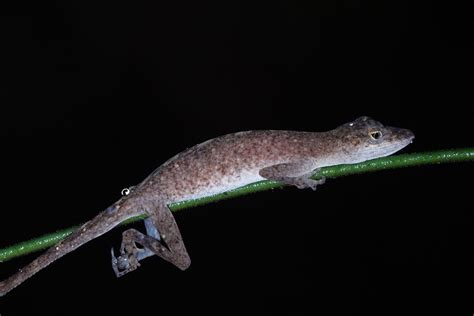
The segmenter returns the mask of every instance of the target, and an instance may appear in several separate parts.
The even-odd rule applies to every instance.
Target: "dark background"
[[[386,124],[413,129],[417,139],[403,152],[411,152],[473,146],[473,7],[443,2],[333,1],[208,2],[194,1],[154,1],[118,2],[49,1],[2,3],[0,9],[0,90],[1,192],[0,247],[88,220],[119,198],[121,189],[139,182],[168,158],[188,147],[221,134],[252,129],[328,130],[362,115],[369,115]],[[253,195],[179,212],[175,215],[194,264],[184,273],[155,257],[144,262],[138,271],[116,280],[110,265],[110,246],[119,247],[122,228],[116,229],[61,259],[0,300],[1,315],[89,313],[97,311],[146,313],[216,312],[227,314],[234,311],[299,314],[431,314],[442,311],[451,315],[473,313],[472,164],[462,163],[397,170],[330,180],[316,192],[292,188]],[[3,279],[33,259],[37,254],[1,264],[0,275]]]

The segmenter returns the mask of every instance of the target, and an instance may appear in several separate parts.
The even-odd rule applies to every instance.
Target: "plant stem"
[[[467,161],[474,161],[474,148],[466,148],[462,149],[445,150],[429,152],[406,154],[386,157],[372,160],[356,164],[331,166],[322,168],[313,178],[317,178],[324,176],[328,178],[333,178],[382,170],[433,164],[449,163]],[[66,237],[79,226],[75,226],[48,234],[1,249],[0,250],[0,262],[5,261],[51,247]],[[283,187],[284,185],[271,181],[261,181],[224,193],[208,197],[180,202],[170,205],[171,210],[175,212],[180,210],[240,196],[252,193]],[[144,219],[142,217],[134,217],[121,224],[126,224]]]

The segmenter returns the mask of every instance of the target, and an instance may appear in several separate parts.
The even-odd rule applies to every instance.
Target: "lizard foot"
[[[126,253],[122,248],[121,252],[121,256],[117,257],[115,255],[113,247],[111,250],[112,262],[112,267],[116,275],[116,277],[120,277],[138,268],[140,265],[136,256],[132,253]]]
[[[311,188],[312,190],[316,190],[317,186],[325,183],[326,178],[325,177],[321,177],[321,179],[317,180],[312,179],[308,177],[303,177],[299,178],[296,178],[290,183],[300,189]]]

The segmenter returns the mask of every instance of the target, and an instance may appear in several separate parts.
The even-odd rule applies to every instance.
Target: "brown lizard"
[[[411,142],[415,135],[409,130],[385,126],[378,122],[367,117],[362,117],[327,132],[307,132],[268,130],[240,132],[215,138],[197,145],[178,154],[164,163],[115,203],[91,220],[80,227],[68,237],[41,255],[15,274],[0,283],[0,296],[2,296],[51,263],[89,241],[107,232],[128,218],[144,214],[148,216],[144,221],[147,235],[135,229],[129,229],[124,232],[119,258],[115,256],[112,248],[112,266],[118,278],[140,266],[139,261],[154,254],[184,270],[188,268],[191,262],[175,220],[168,207],[171,203],[213,195],[266,179],[277,181],[300,188],[315,188],[325,180],[314,180],[310,178],[322,167],[343,164],[351,164],[389,155],[403,148]]]

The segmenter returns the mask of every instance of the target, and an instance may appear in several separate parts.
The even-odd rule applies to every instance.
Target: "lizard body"
[[[328,132],[304,132],[271,130],[242,132],[226,135],[212,139],[183,151],[167,161],[159,167],[126,195],[91,220],[80,227],[68,237],[41,255],[28,265],[7,279],[0,283],[0,296],[4,295],[30,277],[56,260],[87,242],[109,231],[126,219],[144,214],[149,215],[145,221],[146,235],[134,229],[128,229],[124,233],[119,257],[116,257],[112,248],[112,263],[113,269],[118,277],[136,269],[140,261],[152,255],[157,255],[183,270],[187,269],[191,262],[185,247],[178,227],[168,207],[171,203],[217,194],[265,179],[278,181],[301,188],[315,188],[325,180],[314,180],[310,178],[319,168],[327,166],[360,162],[389,155],[401,149],[410,143],[414,137],[411,131],[404,129],[384,126],[380,123],[367,117],[362,117]]]

